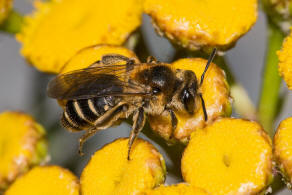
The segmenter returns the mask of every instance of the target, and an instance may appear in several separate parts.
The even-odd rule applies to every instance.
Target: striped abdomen
[[[116,103],[115,97],[109,96],[105,97],[100,97],[88,99],[74,100],[69,100],[66,105],[61,121],[62,125],[66,128],[70,130],[77,131],[84,130],[94,126],[94,122],[102,115],[107,111],[114,107]]]

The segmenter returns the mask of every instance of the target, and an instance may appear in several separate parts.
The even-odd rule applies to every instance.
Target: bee
[[[61,120],[62,126],[72,131],[78,131],[85,130],[85,134],[79,139],[79,154],[83,154],[82,149],[84,142],[98,131],[108,128],[124,118],[132,117],[133,123],[128,144],[128,161],[130,158],[131,146],[143,128],[146,120],[146,115],[150,115],[155,116],[163,114],[168,114],[171,119],[171,125],[174,132],[177,125],[176,113],[182,113],[192,115],[199,109],[201,104],[204,114],[204,120],[208,120],[205,104],[200,89],[203,83],[206,72],[216,53],[215,48],[210,55],[199,84],[197,78],[194,72],[189,70],[174,69],[168,64],[159,62],[153,57],[148,57],[147,63],[135,63],[135,60],[118,54],[112,54],[104,55],[101,60],[86,68],[59,75],[49,82],[47,92],[49,97],[61,100],[67,100]]]

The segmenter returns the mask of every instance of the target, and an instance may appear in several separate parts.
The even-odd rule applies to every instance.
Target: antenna
[[[214,48],[210,56],[209,57],[208,61],[205,67],[205,69],[201,76],[200,86],[201,85],[202,85],[204,80],[205,74],[207,71],[209,67],[209,66],[213,60],[216,54],[217,49],[215,48]]]

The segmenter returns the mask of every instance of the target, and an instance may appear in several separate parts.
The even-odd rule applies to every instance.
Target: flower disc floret
[[[145,0],[144,7],[144,11],[150,15],[156,28],[160,34],[163,34],[172,41],[190,49],[197,49],[213,47],[217,47],[223,50],[225,50],[233,46],[236,41],[247,32],[248,32],[256,21],[257,17],[257,0],[246,0],[242,1],[226,0],[203,0],[205,1],[197,0],[171,0],[173,1],[165,0]]]
[[[258,194],[264,191],[272,181],[272,146],[271,141],[268,136],[259,124],[255,122],[240,119],[224,118],[217,121],[203,129],[198,130],[193,133],[190,141],[184,152],[182,160],[182,173],[184,180],[192,185],[201,187],[212,194]]]
[[[122,44],[137,27],[141,24],[142,4],[139,0],[126,0],[121,2],[120,0],[53,0],[43,2],[39,1],[35,1],[35,11],[30,15],[25,18],[25,23],[21,32],[17,35],[17,39],[22,43],[22,47],[21,51],[22,55],[38,69],[45,72],[58,73],[64,64],[79,50],[86,47],[97,44],[113,44],[118,45]]]

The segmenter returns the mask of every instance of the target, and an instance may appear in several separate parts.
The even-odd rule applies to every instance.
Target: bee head
[[[186,112],[191,115],[193,114],[198,106],[198,101],[199,103],[198,96],[198,85],[197,78],[194,72],[193,72],[189,70],[178,70],[177,72],[177,76],[179,79],[176,84],[177,85],[175,95],[173,99],[174,99],[177,109],[183,112]]]

